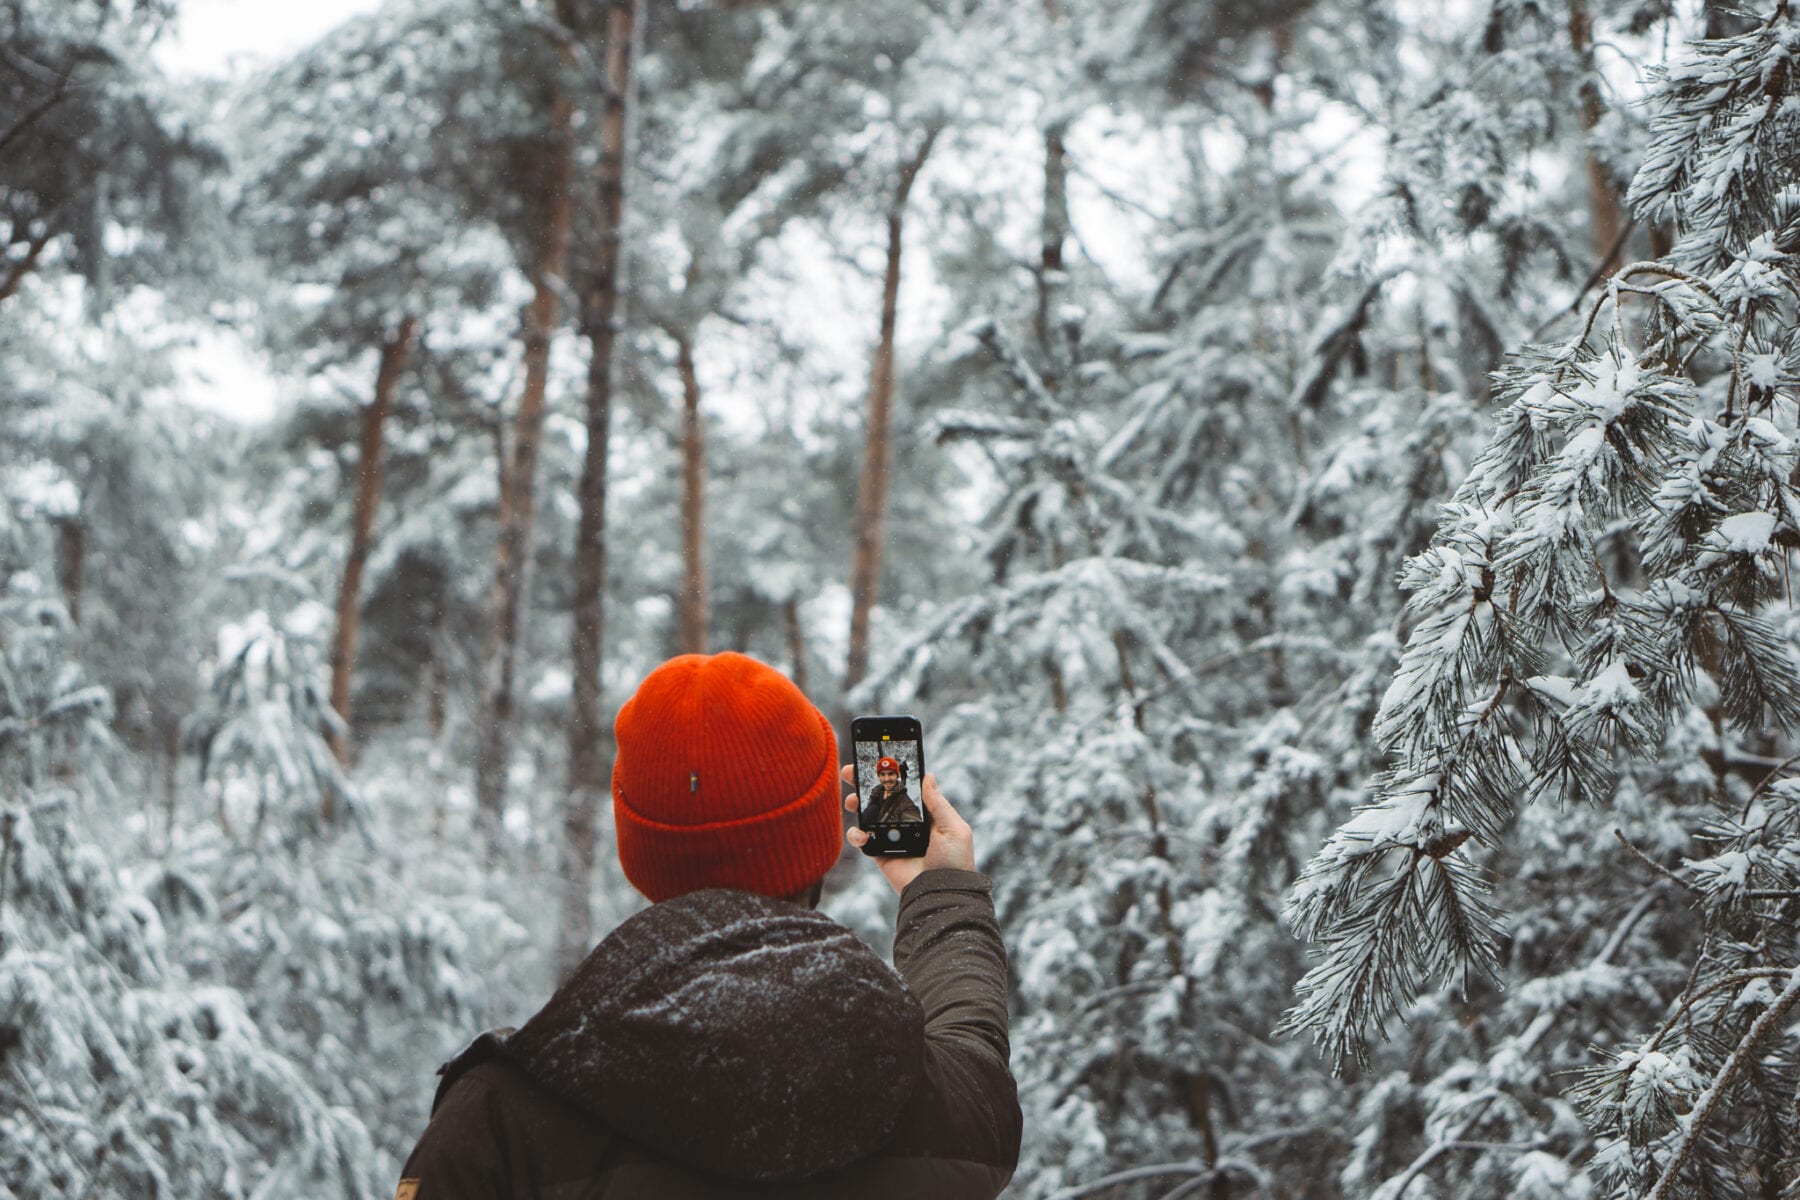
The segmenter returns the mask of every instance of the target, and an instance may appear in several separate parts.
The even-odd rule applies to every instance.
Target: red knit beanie
[[[708,887],[728,887],[774,896],[792,895],[821,879],[840,856],[842,825],[836,739],[828,721],[783,674],[745,655],[728,653],[674,657],[651,673],[618,713],[612,786],[619,860],[629,881],[653,902]]]

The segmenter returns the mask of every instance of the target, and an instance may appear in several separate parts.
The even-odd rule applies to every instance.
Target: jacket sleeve
[[[922,1004],[925,1016],[928,1072],[951,1111],[947,1115],[967,1139],[962,1154],[1011,1169],[1016,1165],[1022,1126],[1016,1086],[1009,1069],[1007,964],[987,877],[967,870],[935,869],[923,873],[904,890],[897,917],[894,962]]]

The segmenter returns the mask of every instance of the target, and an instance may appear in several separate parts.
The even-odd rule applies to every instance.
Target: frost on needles
[[[1517,804],[1537,797],[1607,806],[1620,768],[1659,755],[1671,726],[1697,712],[1780,761],[1800,717],[1800,673],[1790,639],[1789,553],[1800,544],[1795,384],[1800,196],[1790,173],[1800,142],[1799,31],[1785,2],[1747,34],[1703,44],[1657,78],[1650,143],[1630,195],[1638,219],[1673,224],[1677,238],[1667,258],[1621,267],[1574,314],[1582,323],[1566,343],[1526,346],[1497,377],[1498,416],[1489,443],[1444,511],[1434,542],[1401,570],[1411,635],[1372,729],[1388,765],[1371,783],[1372,798],[1324,844],[1287,898],[1288,919],[1318,950],[1282,1029],[1310,1033],[1333,1061],[1367,1063],[1370,1044],[1429,987],[1500,974],[1504,929],[1481,864],[1506,839]],[[1685,984],[1668,999],[1668,1021],[1637,1044],[1601,1053],[1575,1093],[1601,1142],[1595,1165],[1618,1194],[1667,1195],[1697,1179],[1728,1180],[1738,1150],[1794,1119],[1797,1066],[1780,1030],[1800,998],[1792,923],[1800,886],[1800,787],[1789,757],[1759,782],[1720,782],[1715,824],[1689,833],[1712,856],[1648,877],[1648,885],[1698,902],[1707,934]]]

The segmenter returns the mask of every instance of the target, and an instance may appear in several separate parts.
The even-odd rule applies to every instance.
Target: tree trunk
[[[407,366],[418,327],[417,319],[409,314],[383,343],[372,402],[361,410],[357,485],[349,548],[337,601],[336,626],[330,658],[331,668],[330,700],[333,708],[348,728],[352,715],[352,684],[357,655],[362,581],[381,492],[383,435],[401,375]],[[333,735],[332,748],[340,764],[350,764],[349,735]],[[323,801],[323,816],[328,824],[333,815],[330,790]]]
[[[1294,31],[1292,22],[1282,22],[1270,29],[1270,62],[1268,74],[1251,88],[1265,114],[1273,111],[1276,94],[1276,84],[1285,67],[1285,61],[1293,49]]]
[[[1064,271],[1064,246],[1070,226],[1067,193],[1067,165],[1063,126],[1057,125],[1045,131],[1043,206],[1040,230],[1040,261],[1037,276],[1037,304],[1034,321],[1034,333],[1041,349],[1048,356],[1052,355],[1051,337],[1052,305]],[[1045,386],[1055,389],[1054,373],[1045,372]]]
[[[179,773],[181,754],[180,722],[170,716],[161,722],[163,781],[163,799],[166,817],[165,822],[165,848],[173,848],[178,815],[179,787]]]
[[[804,634],[800,611],[800,602],[798,596],[790,596],[783,604],[782,609],[791,668],[789,676],[799,690],[805,693],[807,689]]]
[[[1591,235],[1603,274],[1609,275],[1624,259],[1620,236],[1623,225],[1620,197],[1590,141],[1585,154],[1585,173],[1590,213]],[[1570,45],[1585,69],[1580,91],[1582,128],[1590,136],[1606,112],[1593,59],[1592,20],[1587,0],[1571,0],[1568,27]]]
[[[690,334],[684,333],[677,338],[678,364],[684,399],[682,427],[683,495],[681,519],[684,570],[680,610],[680,646],[683,653],[706,653],[708,633],[708,578],[705,554],[704,433],[699,409],[700,393]]]
[[[449,585],[447,581],[433,593],[428,618],[427,656],[422,673],[426,705],[426,731],[435,753],[439,746],[447,714],[447,692],[450,685],[450,672],[447,664],[446,629],[449,605]]]
[[[40,236],[34,237],[28,242],[26,253],[18,260],[9,264],[3,276],[0,276],[0,303],[14,295],[35,266],[50,239],[50,233],[47,227]]]
[[[557,962],[565,972],[586,956],[592,941],[590,890],[596,851],[597,812],[607,788],[606,758],[600,709],[600,667],[603,647],[606,550],[605,506],[618,300],[623,284],[621,245],[625,207],[625,174],[629,140],[628,107],[633,81],[633,45],[641,24],[640,0],[611,0],[606,33],[606,90],[597,167],[597,250],[583,298],[582,329],[591,346],[587,390],[587,444],[580,487],[571,640],[572,699],[568,731],[568,772],[564,816],[563,903]]]
[[[904,211],[912,185],[929,154],[939,130],[929,129],[914,154],[902,164],[892,207],[887,216],[887,248],[879,338],[873,358],[869,388],[867,437],[854,521],[851,589],[853,603],[845,684],[846,691],[859,683],[867,672],[870,615],[879,598],[891,453],[890,423],[895,380],[894,343],[901,264]]]
[[[81,620],[81,606],[85,574],[85,527],[79,513],[56,520],[58,583],[64,597],[65,607],[72,623],[79,625]]]
[[[441,664],[442,650],[436,650],[429,661],[427,671],[427,706],[426,723],[428,737],[434,744],[441,738],[447,714],[446,703],[447,680]]]
[[[515,423],[510,464],[504,466],[497,514],[499,529],[488,609],[489,625],[482,656],[482,709],[475,767],[477,818],[492,845],[498,832],[506,800],[506,779],[510,757],[517,642],[534,526],[537,455],[544,421],[550,346],[557,325],[572,226],[572,103],[560,90],[551,100],[551,126],[542,149],[539,194],[544,197],[544,209],[531,272],[535,293],[524,314],[524,382]]]

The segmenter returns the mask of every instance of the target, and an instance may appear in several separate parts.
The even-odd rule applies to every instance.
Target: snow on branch
[[[1767,218],[1791,157],[1796,134],[1792,114],[1794,60],[1800,49],[1800,31],[1783,2],[1758,28],[1739,36],[1696,44],[1689,60],[1649,71],[1658,84],[1648,150],[1629,190],[1628,203],[1641,218],[1678,223],[1689,236],[1676,252],[1680,260],[1705,270],[1716,270],[1728,261],[1734,250],[1770,228]]]
[[[1704,678],[1730,722],[1749,735],[1800,721],[1800,662],[1774,606],[1788,607],[1788,552],[1800,544],[1792,406],[1776,397],[1786,370],[1779,352],[1800,273],[1781,223],[1774,163],[1793,161],[1794,60],[1800,37],[1784,6],[1753,32],[1700,46],[1692,63],[1664,72],[1651,154],[1632,191],[1640,214],[1674,216],[1684,237],[1672,263],[1635,263],[1614,275],[1571,342],[1524,348],[1498,376],[1501,411],[1488,444],[1447,506],[1432,544],[1402,568],[1411,632],[1372,729],[1389,766],[1373,780],[1370,800],[1324,844],[1288,897],[1288,921],[1318,952],[1281,1029],[1309,1032],[1334,1062],[1365,1058],[1369,1043],[1436,981],[1496,973],[1501,915],[1489,906],[1475,854],[1497,843],[1521,802],[1544,791],[1605,802],[1618,755],[1655,755],[1673,719],[1686,712]],[[1689,364],[1703,352],[1728,369],[1727,387],[1698,388]],[[1686,1068],[1670,1057],[1657,1086],[1675,1089]],[[1692,1060],[1697,1092],[1713,1059],[1697,1052]],[[1649,302],[1641,322],[1625,321],[1626,301]]]

